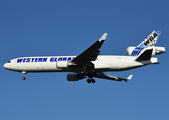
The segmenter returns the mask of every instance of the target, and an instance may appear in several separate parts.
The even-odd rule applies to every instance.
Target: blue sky
[[[0,0],[0,53],[1,57],[0,61],[1,65],[0,69],[1,73],[0,86],[0,120],[44,120],[48,119],[53,120],[59,119],[60,120],[91,120],[95,119],[100,120],[110,120],[114,119],[119,120],[147,120],[151,119],[156,120],[160,119],[165,120],[169,120],[169,98],[168,94],[169,90],[168,69],[168,53],[157,56],[161,64],[157,65],[151,65],[136,69],[122,72],[108,72],[108,74],[122,77],[126,77],[131,74],[134,74],[133,79],[127,83],[125,82],[119,82],[97,79],[95,84],[89,84],[84,80],[77,82],[68,82],[66,77],[68,73],[33,73],[27,74],[26,82],[22,80],[22,74],[6,70],[2,67],[4,63],[13,58],[25,56],[38,56],[77,55],[81,53],[98,39],[106,32],[109,34],[101,49],[101,55],[126,55],[126,48],[129,46],[136,46],[154,30],[163,30],[156,45],[161,46],[169,47],[168,37],[169,27],[169,17],[168,13],[169,9],[167,0],[127,0],[120,0],[116,1],[108,0],[87,0],[83,1],[73,0],[61,0],[63,1],[51,0],[47,1],[41,0],[31,0],[27,1],[19,0]]]

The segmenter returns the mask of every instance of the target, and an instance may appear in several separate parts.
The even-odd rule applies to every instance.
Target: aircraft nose
[[[8,63],[6,63],[2,66],[6,69],[11,69],[11,65]]]
[[[6,70],[7,68],[7,64],[6,62],[3,66]]]
[[[6,69],[10,69],[11,67],[11,61],[9,61],[2,66]]]

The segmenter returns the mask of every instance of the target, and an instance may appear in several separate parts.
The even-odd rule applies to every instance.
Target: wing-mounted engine
[[[68,68],[68,61],[60,61],[56,62],[57,69],[58,68]]]
[[[126,51],[128,55],[132,56],[133,54],[133,52],[139,53],[145,48],[132,47],[128,47]],[[160,54],[165,53],[165,47],[152,47],[153,49],[152,56],[154,56]]]
[[[72,68],[77,68],[81,66],[78,66],[78,63],[69,61],[59,61],[57,62],[56,63],[56,67],[61,69]]]
[[[67,80],[70,81],[77,81],[81,79],[85,78],[87,77],[82,76],[84,75],[78,74],[67,74]]]

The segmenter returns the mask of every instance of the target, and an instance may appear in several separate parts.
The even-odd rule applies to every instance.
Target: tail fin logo
[[[146,46],[154,46],[156,43],[158,38],[161,33],[161,31],[157,30],[154,31],[145,39],[143,44]]]
[[[138,56],[144,48],[148,48],[150,46],[154,46],[156,43],[159,37],[159,35],[160,35],[162,31],[160,30],[154,30],[149,36],[136,47],[133,51],[131,55],[132,56]]]

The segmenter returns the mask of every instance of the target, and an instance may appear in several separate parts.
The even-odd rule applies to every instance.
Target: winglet
[[[124,81],[128,82],[127,81],[132,79],[133,75],[131,75]]]
[[[100,43],[102,40],[106,40],[107,34],[109,33],[104,33],[100,39],[99,38]]]
[[[134,75],[130,75],[127,79],[127,80],[131,80],[133,76]]]

